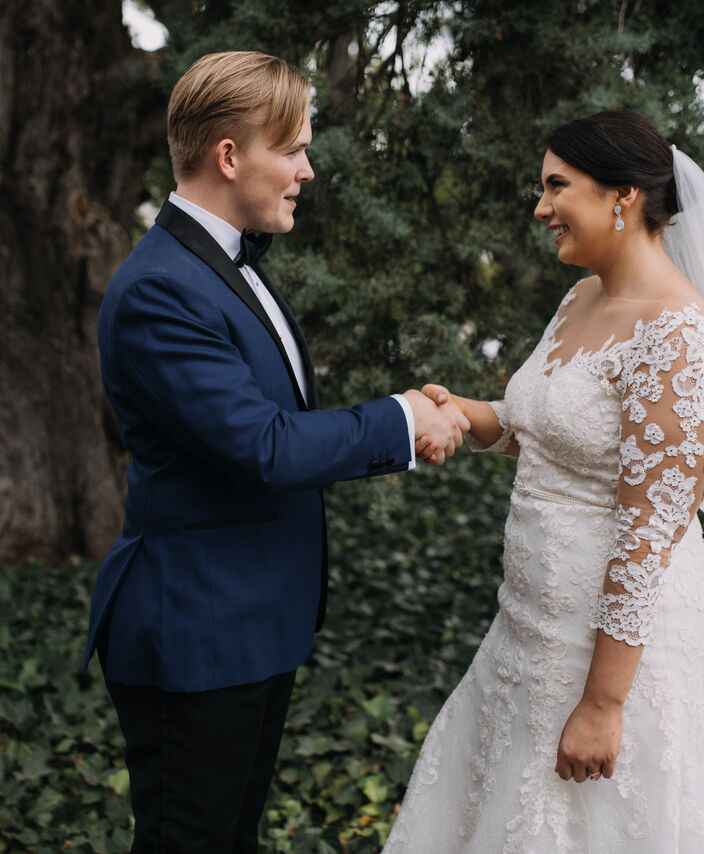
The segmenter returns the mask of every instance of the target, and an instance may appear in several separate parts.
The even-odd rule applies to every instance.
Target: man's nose
[[[313,170],[309,160],[307,156],[305,158],[305,166],[301,169],[297,175],[297,179],[301,182],[310,181],[315,178],[315,174]]]

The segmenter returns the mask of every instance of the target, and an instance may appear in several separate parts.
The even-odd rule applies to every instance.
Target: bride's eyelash
[[[553,189],[567,186],[567,182],[561,180],[550,176],[546,181],[546,185]],[[544,189],[541,181],[537,181],[532,191],[532,195],[537,198],[539,198],[544,194]]]

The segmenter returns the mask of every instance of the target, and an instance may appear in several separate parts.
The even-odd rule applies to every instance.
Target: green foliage
[[[380,850],[429,723],[466,668],[493,614],[500,571],[501,539],[512,466],[509,461],[465,457],[443,470],[424,469],[413,477],[393,477],[386,483],[342,484],[332,492],[330,526],[332,578],[329,615],[312,660],[300,669],[277,773],[262,829],[263,850],[274,852],[371,852]],[[7,569],[0,578],[0,852],[54,853],[61,850],[125,854],[131,834],[127,773],[123,765],[121,736],[95,661],[85,679],[76,676],[85,637],[88,604],[95,566],[47,568],[36,566]]]
[[[0,578],[0,831],[0,851],[48,854],[63,850],[90,852],[125,852],[131,836],[124,767],[121,756],[121,737],[114,714],[107,710],[107,696],[96,678],[79,679],[76,675],[85,634],[93,567],[48,569],[38,565],[5,571]]]

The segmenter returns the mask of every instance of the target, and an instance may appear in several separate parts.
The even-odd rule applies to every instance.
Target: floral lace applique
[[[664,457],[662,452],[646,454],[637,446],[635,435],[631,435],[620,445],[620,456],[621,470],[630,469],[630,475],[626,474],[623,475],[625,482],[633,486],[640,484],[645,480],[647,472],[661,463]]]
[[[621,396],[623,413],[622,430],[627,435],[620,445],[619,507],[617,513],[617,537],[610,554],[606,589],[596,600],[591,626],[631,645],[644,644],[650,636],[655,618],[657,603],[672,549],[687,529],[702,495],[704,443],[700,441],[700,432],[704,419],[704,318],[696,307],[690,306],[681,311],[664,310],[655,321],[636,323],[634,337],[611,354],[609,365],[610,379]],[[657,446],[667,442],[663,450],[648,452],[647,445]],[[682,459],[689,473],[681,469],[677,459]],[[635,525],[647,516],[647,524]]]

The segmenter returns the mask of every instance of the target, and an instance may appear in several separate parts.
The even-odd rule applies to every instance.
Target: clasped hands
[[[453,400],[447,389],[438,385],[425,385],[422,391],[414,390],[406,391],[404,395],[413,410],[415,421],[416,456],[434,464],[442,464],[463,444],[464,436],[471,428],[471,424]]]

